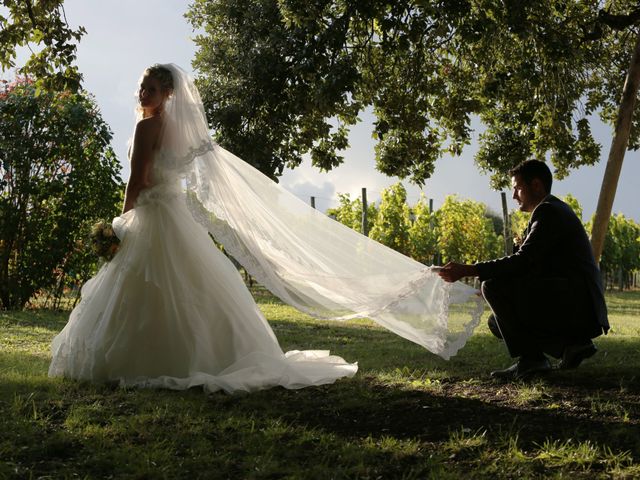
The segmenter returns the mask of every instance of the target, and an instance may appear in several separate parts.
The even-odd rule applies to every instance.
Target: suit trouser
[[[590,298],[585,287],[578,281],[574,281],[564,278],[526,278],[489,279],[482,283],[482,294],[492,310],[497,324],[511,356],[516,357],[546,353],[559,359],[567,345],[583,343],[599,334]]]

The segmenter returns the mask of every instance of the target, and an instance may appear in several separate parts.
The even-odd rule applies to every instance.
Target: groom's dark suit
[[[495,260],[476,264],[485,298],[494,312],[496,320],[510,353],[513,357],[544,352],[559,358],[567,345],[580,344],[606,332],[609,328],[601,278],[587,235],[581,222],[568,205],[552,195],[548,195],[533,211],[522,243],[515,254]]]

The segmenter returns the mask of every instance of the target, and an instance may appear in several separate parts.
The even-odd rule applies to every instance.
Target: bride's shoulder
[[[136,129],[152,130],[153,129],[160,129],[162,122],[162,117],[159,115],[145,118],[139,120],[136,125]]]
[[[154,138],[154,139],[159,135],[162,125],[160,116],[155,116],[142,119],[137,122],[135,129],[135,137],[147,139]]]

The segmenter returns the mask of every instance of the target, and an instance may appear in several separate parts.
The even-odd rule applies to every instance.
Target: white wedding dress
[[[234,265],[214,244],[203,227],[195,222],[187,209],[179,177],[157,168],[152,172],[155,185],[141,193],[134,208],[113,222],[117,236],[122,239],[120,251],[83,287],[81,301],[71,314],[68,324],[52,342],[53,358],[48,374],[92,381],[118,381],[123,385],[183,389],[201,385],[208,391],[252,391],[279,385],[290,389],[334,382],[337,378],[354,375],[358,367],[324,351],[295,351],[283,353],[269,325],[257,306]]]
[[[464,345],[479,321],[483,303],[474,289],[461,283],[445,284],[433,270],[332,220],[307,205],[237,157],[212,142],[200,97],[189,75],[170,63],[175,93],[166,101],[160,147],[153,159],[152,176],[154,186],[141,192],[133,210],[113,220],[114,229],[121,240],[120,251],[82,288],[82,298],[63,330],[53,339],[49,375],[96,381],[117,381],[124,385],[184,389],[198,385],[209,391],[252,391],[275,386],[294,388],[330,383],[356,374],[357,366],[325,351],[295,351],[284,353],[233,264],[213,245],[209,233],[262,284],[283,301],[315,317],[342,320],[365,317],[447,359]]]

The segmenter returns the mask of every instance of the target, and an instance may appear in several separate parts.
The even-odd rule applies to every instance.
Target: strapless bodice
[[[165,167],[168,163],[164,151],[160,150],[155,154],[150,176],[152,185],[140,192],[136,204],[140,206],[148,204],[161,202],[173,199],[184,194],[183,182],[182,177],[176,170]]]

